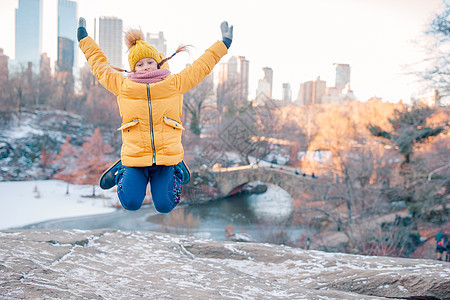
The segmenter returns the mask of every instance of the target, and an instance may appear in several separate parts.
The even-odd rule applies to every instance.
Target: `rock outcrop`
[[[450,263],[432,260],[426,260],[362,256],[306,250],[265,244],[221,242],[143,231],[124,231],[104,229],[91,231],[73,230],[25,230],[0,232],[0,299],[40,298],[69,299],[384,299],[388,298],[403,299],[419,299],[410,297],[428,296],[422,299],[450,299]]]

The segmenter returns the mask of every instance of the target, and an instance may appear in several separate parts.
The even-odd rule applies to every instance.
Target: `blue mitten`
[[[80,17],[79,20],[79,26],[77,32],[77,37],[78,41],[80,41],[84,38],[88,36],[88,34],[85,27],[86,27],[86,20],[82,17]]]
[[[230,46],[232,42],[233,36],[233,26],[228,27],[228,23],[227,21],[223,21],[221,24],[221,29],[223,42],[227,48],[227,50]]]

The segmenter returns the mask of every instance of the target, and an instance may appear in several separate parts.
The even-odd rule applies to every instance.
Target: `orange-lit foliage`
[[[111,151],[111,147],[103,142],[100,132],[99,128],[96,128],[93,135],[83,144],[78,156],[77,164],[77,168],[75,174],[73,174],[76,179],[76,183],[81,184],[85,184],[96,185],[101,174],[112,162],[111,160],[104,160]]]
[[[77,158],[76,152],[70,141],[71,140],[70,136],[66,136],[65,142],[61,147],[60,152],[55,156],[53,160],[53,164],[56,164],[59,168],[59,170],[54,176],[55,179],[59,179],[67,182],[74,183],[75,181],[73,174],[76,168],[76,164]]]
[[[371,136],[367,128],[370,123],[380,124],[380,126],[389,126],[388,118],[400,104],[384,103],[376,100],[372,100],[367,102],[349,101],[342,104],[333,104],[324,106],[312,107],[299,107],[297,109],[290,107],[282,112],[284,118],[278,118],[287,122],[296,122],[298,126],[302,128],[303,137],[302,141],[303,145],[297,145],[296,148],[300,148],[312,152],[318,150],[331,152],[332,160],[324,161],[317,161],[305,159],[301,162],[302,170],[307,173],[315,172],[316,175],[331,173],[341,176],[343,175],[344,160],[351,159],[352,155],[354,160],[357,153],[361,154],[365,157],[371,157],[371,161],[379,161],[382,166],[381,160],[387,158],[384,146]],[[377,175],[372,173],[369,177],[373,182]],[[291,140],[301,142],[295,136]],[[364,161],[365,165],[370,162]],[[306,144],[307,148],[303,148]]]

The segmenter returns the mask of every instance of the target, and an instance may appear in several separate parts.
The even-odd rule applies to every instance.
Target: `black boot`
[[[110,189],[116,185],[116,177],[118,173],[119,169],[123,166],[120,159],[117,161],[109,168],[103,173],[100,179],[100,187],[105,190]]]
[[[182,161],[181,162],[177,164],[180,168],[182,172],[183,176],[182,183],[182,185],[189,183],[190,179],[190,173],[189,169],[185,163],[186,162]]]

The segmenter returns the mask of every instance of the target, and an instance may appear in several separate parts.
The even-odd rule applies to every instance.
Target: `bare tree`
[[[13,73],[9,82],[10,84],[12,103],[14,103],[15,109],[18,114],[20,119],[20,114],[23,108],[32,105],[36,103],[35,97],[38,95],[36,85],[35,86],[36,81],[33,75],[32,70],[32,66],[30,62],[26,69],[24,65],[20,65],[17,71],[13,72]]]
[[[425,66],[424,70],[419,72],[419,74],[431,88],[436,88],[442,97],[446,97],[450,96],[450,54],[448,51],[448,47],[450,43],[450,2],[443,0],[443,9],[440,13],[436,14],[433,20],[432,20],[426,33],[432,40],[427,40],[425,48],[427,57],[424,62]]]
[[[116,99],[115,99],[114,95],[109,92],[101,86],[96,86],[89,89],[86,93],[86,100],[84,104],[80,107],[80,112],[87,121],[92,124],[96,127],[100,127],[104,131],[111,133],[116,132],[116,129],[120,126],[121,120]]]
[[[225,121],[224,122],[237,116],[240,112],[244,112],[248,106],[246,102],[249,102],[246,100],[240,99],[237,91],[240,89],[241,83],[236,79],[231,79],[219,84],[217,88],[217,107],[219,112],[220,118],[219,122]]]
[[[203,126],[203,121],[204,117],[203,115],[203,111],[208,100],[214,95],[213,84],[213,77],[211,73],[199,84],[191,90],[184,94],[183,105],[189,116],[189,125],[190,129],[195,135],[200,136]]]
[[[88,64],[86,62],[85,65],[81,68],[80,72],[80,76],[82,93],[85,93],[89,91],[92,87],[97,86],[99,85],[98,81],[94,75],[93,75],[91,70]]]
[[[361,113],[367,118],[370,104],[347,103],[343,106],[327,106],[321,113],[316,116],[316,122],[321,125],[316,136],[310,144],[309,151],[317,151],[328,152],[331,156],[325,156],[320,160],[306,160],[304,167],[319,176],[318,183],[311,192],[311,198],[322,204],[322,207],[316,205],[312,209],[326,216],[336,227],[341,232],[347,237],[349,247],[358,251],[363,251],[369,231],[377,234],[380,229],[377,219],[384,213],[387,207],[381,196],[381,191],[386,179],[391,177],[389,170],[395,169],[395,164],[389,164],[386,160],[386,151],[381,143],[371,136],[368,130],[361,124],[368,121],[361,118]]]
[[[74,98],[74,79],[72,73],[65,71],[61,72],[57,72],[55,76],[56,78],[55,82],[56,88],[55,92],[53,96],[49,101],[54,108],[66,111],[68,112]]]

